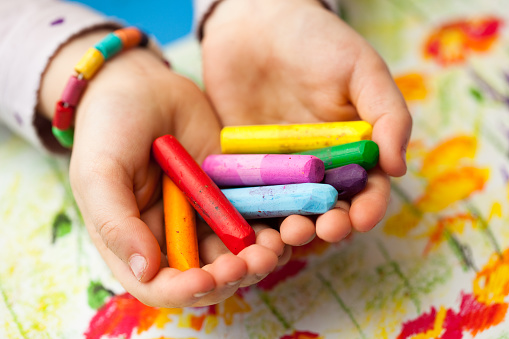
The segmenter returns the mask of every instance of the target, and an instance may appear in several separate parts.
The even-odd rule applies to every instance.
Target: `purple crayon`
[[[314,156],[304,155],[264,154],[224,154],[220,155],[211,155],[206,158],[202,164],[202,168],[218,186],[256,186],[289,184],[306,183],[318,183],[323,180],[325,170],[323,161]]]
[[[363,167],[357,164],[350,164],[344,166],[329,170],[325,174],[324,183],[331,185],[338,191],[338,199],[349,199],[364,189],[367,183],[367,172]]]

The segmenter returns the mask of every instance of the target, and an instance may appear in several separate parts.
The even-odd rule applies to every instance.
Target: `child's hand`
[[[275,268],[279,260],[283,263],[289,256],[278,232],[261,226],[256,227],[257,243],[245,249],[238,256],[232,255],[206,225],[201,224],[198,231],[203,268],[183,272],[169,268],[164,254],[165,244],[161,196],[161,171],[151,156],[151,144],[158,137],[165,134],[173,134],[199,162],[218,147],[220,125],[205,96],[192,82],[172,72],[150,50],[135,49],[120,54],[106,63],[89,84],[78,106],[74,145],[71,158],[70,178],[73,191],[92,239],[106,262],[127,291],[146,304],[163,307],[177,307],[217,303],[232,295],[239,287],[255,283]],[[74,64],[89,46],[101,39],[104,34],[94,33],[73,42],[59,53],[44,78],[41,95],[41,111],[51,112],[67,78],[62,72],[69,74]]]
[[[316,234],[325,241],[336,242],[345,237],[353,228],[359,231],[368,231],[382,219],[387,208],[390,194],[389,176],[401,176],[406,172],[405,153],[411,130],[411,119],[405,103],[384,62],[365,40],[334,14],[324,9],[317,0],[226,0],[222,1],[205,24],[203,44],[204,80],[207,92],[224,125],[299,123],[336,121],[364,119],[373,125],[372,139],[379,145],[380,151],[379,167],[370,171],[367,188],[350,202],[339,202],[339,207],[315,219],[298,216],[290,216],[281,224],[281,235],[286,244],[297,245],[304,243]]]

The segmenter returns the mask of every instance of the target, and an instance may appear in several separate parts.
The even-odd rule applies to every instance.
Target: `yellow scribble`
[[[233,321],[234,315],[240,313],[247,313],[251,311],[251,308],[248,303],[244,301],[241,297],[235,294],[227,299],[220,305],[218,314],[224,317],[225,325],[232,325]]]
[[[422,212],[437,212],[460,200],[467,198],[474,192],[482,190],[489,177],[489,169],[485,169],[473,167],[462,167],[441,174],[431,180],[426,188],[424,195],[417,199],[415,206]]]
[[[477,142],[476,138],[471,136],[461,135],[450,139],[443,142],[430,151],[424,158],[420,174],[430,180],[438,176],[444,172],[449,171],[458,167],[461,166],[461,160],[468,158],[472,159],[475,157],[477,146]]]
[[[403,238],[412,230],[418,225],[421,219],[421,215],[416,212],[414,208],[408,204],[404,204],[400,212],[388,218],[384,226],[383,230],[386,234]]]

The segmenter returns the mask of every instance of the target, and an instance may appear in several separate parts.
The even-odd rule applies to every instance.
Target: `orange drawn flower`
[[[472,215],[468,214],[457,214],[457,215],[446,217],[440,218],[437,223],[430,231],[427,235],[430,238],[424,250],[424,255],[426,255],[433,249],[440,245],[446,238],[446,233],[451,233],[455,234],[459,233],[463,233],[466,223],[474,223],[475,219]]]
[[[426,87],[425,80],[423,75],[418,73],[409,73],[393,78],[396,84],[404,97],[406,101],[415,101],[422,100],[426,98],[428,92]]]
[[[190,328],[196,331],[200,331],[204,329],[206,333],[210,333],[218,326],[220,319],[223,319],[225,325],[230,326],[233,324],[234,316],[238,314],[251,312],[251,308],[247,302],[243,299],[241,295],[237,293],[219,304],[213,305],[203,308],[203,307],[195,309],[201,311],[197,314],[190,313],[185,316],[181,317],[178,326],[184,328]]]
[[[443,25],[431,33],[426,42],[424,51],[425,57],[434,59],[437,62],[442,65],[458,64],[464,62],[470,53],[475,52],[484,52],[489,50],[497,39],[499,35],[500,28],[502,24],[502,20],[494,17],[483,17],[452,22]]]
[[[506,249],[501,255],[497,254],[493,254],[488,263],[484,266],[482,270],[478,272],[473,283],[473,291],[475,295],[480,302],[487,303],[503,302],[505,298],[509,295],[509,249]]]

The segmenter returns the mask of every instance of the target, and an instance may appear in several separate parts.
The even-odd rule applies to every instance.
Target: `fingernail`
[[[315,236],[316,238],[316,233],[312,235],[308,240],[298,246],[302,246],[307,244],[314,240]]]
[[[145,272],[147,266],[147,262],[145,258],[139,254],[135,254],[130,257],[130,258],[128,262],[131,269],[137,280],[139,281],[142,279]]]
[[[234,286],[240,283],[243,279],[243,278],[240,279],[236,281],[228,282],[227,281],[227,285],[232,286]]]
[[[194,294],[193,296],[196,298],[200,298],[206,295],[207,295],[213,291],[214,289],[211,290],[206,292],[198,293]]]

